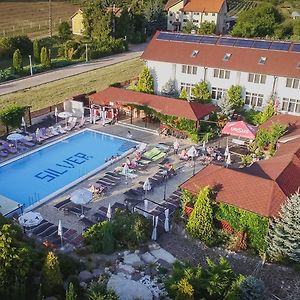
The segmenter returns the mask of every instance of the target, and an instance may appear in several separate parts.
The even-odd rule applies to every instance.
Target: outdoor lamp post
[[[33,74],[32,62],[31,55],[29,55],[29,59],[30,71],[31,77]]]
[[[164,193],[163,200],[166,200],[166,193],[167,181],[167,177],[168,171],[167,170],[163,172],[164,178]]]
[[[88,62],[88,45],[87,42],[85,45],[86,51],[85,55],[86,53],[86,62]]]

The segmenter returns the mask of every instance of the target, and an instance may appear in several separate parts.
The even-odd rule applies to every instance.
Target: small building
[[[300,13],[296,11],[293,11],[291,15],[292,19],[295,19],[293,20],[298,19],[300,18]]]
[[[83,17],[83,13],[81,9],[79,9],[76,13],[71,16],[72,33],[75,35],[83,35],[84,31]]]
[[[215,23],[216,27],[216,33],[220,34],[224,32],[226,28],[226,23],[225,23],[227,11],[227,5],[226,0],[200,0],[168,0],[165,9],[168,13],[167,24],[167,29],[171,31],[181,31],[184,25],[189,21],[190,21],[199,28],[202,22],[211,22]]]

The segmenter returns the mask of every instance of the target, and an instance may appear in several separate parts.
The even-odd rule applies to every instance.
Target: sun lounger
[[[110,187],[116,186],[117,184],[116,182],[112,182],[104,179],[99,179],[95,182],[105,186]]]
[[[28,141],[25,139],[18,141],[25,146],[28,147],[34,147],[35,145],[36,144],[30,141]]]
[[[52,125],[50,128],[49,126],[49,129],[52,135],[56,136],[60,134]]]
[[[106,175],[105,176],[99,179],[99,180],[103,180],[109,183],[114,183],[112,184],[117,183],[121,180],[120,179],[112,178]]]
[[[95,224],[97,223],[85,217],[82,218],[80,218],[80,222],[84,224],[86,226],[85,229],[86,229],[94,225]]]
[[[41,224],[40,224],[32,230],[32,233],[35,235],[37,235],[43,232],[55,224],[49,223],[51,222],[46,221],[45,223]]]
[[[81,118],[79,123],[75,126],[75,129],[78,129],[84,126],[86,120],[84,119],[86,118]]]
[[[40,238],[45,239],[50,237],[55,234],[58,230],[58,226],[52,226],[48,228],[48,229],[41,233],[37,235]]]
[[[103,178],[107,178],[108,179],[116,182],[120,181],[122,177],[118,177],[120,176],[116,177],[112,176],[108,174],[105,174]]]
[[[144,153],[143,156],[144,157],[147,159],[153,160],[151,159],[162,152],[156,147],[154,147],[154,148]]]
[[[165,157],[166,155],[166,153],[162,152],[152,158],[152,161],[156,161]]]
[[[111,207],[111,208],[113,212],[117,209],[121,209],[122,210],[126,209],[126,206],[125,205],[118,202],[115,202]]]
[[[145,165],[147,165],[151,163],[151,161],[152,160],[142,159],[138,161],[138,164]]]
[[[75,117],[70,117],[69,120],[69,125],[68,125],[64,128],[68,131],[70,131],[75,128],[77,120],[77,118]]]
[[[61,208],[67,204],[71,203],[71,202],[70,198],[68,198],[64,200],[59,202],[53,206],[56,208],[59,209]]]
[[[64,130],[61,125],[58,125],[56,129],[57,129],[57,131],[61,134],[65,134],[67,131]]]
[[[2,151],[6,151],[10,153],[11,154],[15,154],[17,153],[17,149],[13,146],[9,146],[11,145],[6,141],[2,140],[0,140],[0,146],[2,146]]]
[[[106,215],[102,214],[104,213],[97,212],[93,214],[93,215],[97,221],[98,222],[106,221],[107,219]]]
[[[156,147],[162,151],[169,151],[170,150],[170,146],[163,143],[160,143],[154,146]]]
[[[121,179],[122,178],[119,174],[112,172],[107,172],[104,174],[109,175],[113,177],[115,177]]]
[[[64,207],[63,208],[64,211],[72,213],[78,216],[79,216],[83,213],[81,212],[85,213],[91,209],[91,208],[84,206],[82,206],[78,204],[71,203],[69,204]]]
[[[8,153],[4,152],[5,151],[0,150],[0,157],[3,157],[4,158],[8,156]]]

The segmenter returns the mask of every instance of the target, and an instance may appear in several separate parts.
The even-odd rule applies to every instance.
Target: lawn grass
[[[133,59],[128,61],[105,67],[95,70],[63,79],[28,89],[0,96],[0,109],[7,107],[14,104],[25,106],[32,106],[32,111],[40,109],[63,102],[65,100],[79,94],[86,93],[94,90],[98,91],[104,89],[114,82],[122,82],[138,76],[143,67],[143,62],[138,59]]]

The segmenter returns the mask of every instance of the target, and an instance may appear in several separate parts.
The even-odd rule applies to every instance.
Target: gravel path
[[[218,260],[220,256],[224,256],[231,264],[235,272],[247,275],[253,274],[253,275],[262,279],[271,293],[277,296],[269,299],[277,299],[300,300],[300,275],[290,268],[278,265],[266,263],[262,268],[257,269],[260,259],[257,257],[247,256],[243,254],[231,252],[220,248],[209,248],[204,245],[203,244],[184,237],[180,234],[173,231],[172,233],[165,233],[160,236],[158,240],[159,245],[171,253],[178,259],[184,261],[188,261],[195,265],[200,264],[205,267],[206,263],[206,256],[216,261]]]

